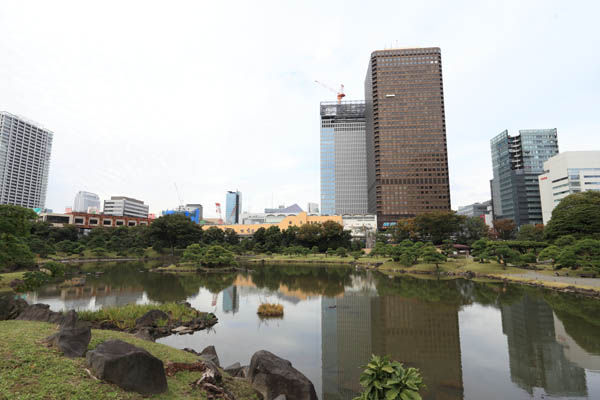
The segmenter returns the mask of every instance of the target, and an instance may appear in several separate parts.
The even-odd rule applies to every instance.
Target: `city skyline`
[[[35,120],[55,132],[46,207],[61,212],[79,190],[91,191],[106,199],[116,192],[145,200],[153,213],[176,206],[179,200],[172,183],[176,182],[183,197],[205,205],[207,217],[215,217],[214,202],[224,203],[223,192],[234,186],[244,193],[244,211],[257,211],[269,205],[305,203],[319,199],[319,103],[336,98],[312,82],[317,79],[333,86],[344,83],[348,100],[364,100],[363,83],[366,57],[374,50],[396,47],[441,47],[444,63],[444,85],[452,207],[488,200],[492,172],[488,141],[501,129],[556,127],[561,133],[561,151],[598,149],[596,136],[600,128],[594,105],[600,103],[597,77],[600,56],[587,50],[598,46],[592,16],[599,6],[591,3],[585,14],[557,2],[457,4],[387,4],[367,9],[358,3],[348,3],[341,16],[335,3],[317,8],[316,4],[265,6],[269,12],[242,4],[232,16],[222,5],[212,5],[207,14],[214,16],[201,24],[194,23],[208,11],[191,3],[168,9],[132,3],[124,6],[118,16],[112,13],[110,4],[102,11],[80,3],[74,7],[40,2],[33,6],[10,2],[0,5],[0,48],[7,56],[0,68],[0,109]],[[130,18],[143,10],[136,32],[130,31]],[[241,48],[240,52],[230,53],[228,42]],[[300,22],[309,18],[315,22],[309,29]],[[169,26],[163,30],[155,30],[159,20]],[[248,155],[259,144],[259,158]],[[237,110],[235,119],[229,116],[231,108]],[[586,54],[586,63],[579,62],[580,54]],[[101,28],[109,21],[111,33]],[[190,149],[202,149],[201,157]],[[295,15],[293,22],[283,16]]]

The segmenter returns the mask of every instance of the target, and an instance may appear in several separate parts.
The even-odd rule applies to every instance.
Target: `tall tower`
[[[539,224],[543,223],[538,176],[544,172],[543,163],[558,153],[557,129],[532,129],[530,130],[520,130],[517,136],[509,136],[507,129],[490,140],[493,171],[493,178],[490,182],[491,186],[493,210],[495,219],[507,218],[512,220],[519,226],[526,224]]]
[[[228,191],[226,195],[226,224],[240,224],[241,204],[241,192],[237,191]]]
[[[321,215],[362,214],[367,213],[367,177],[365,139],[365,101],[345,101],[343,102],[322,102],[320,106],[321,124]]]
[[[28,208],[45,208],[47,188],[53,133],[28,120],[0,110],[0,204],[9,204],[22,206]]]
[[[365,80],[368,205],[369,212],[377,214],[379,229],[394,225],[398,219],[433,211],[450,210],[450,198],[441,57],[440,48],[415,48],[411,49],[395,49],[374,51],[371,55]]]

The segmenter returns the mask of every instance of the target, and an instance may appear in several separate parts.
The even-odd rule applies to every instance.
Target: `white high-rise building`
[[[110,200],[104,200],[104,208],[103,213],[107,215],[118,216],[125,216],[143,218],[148,218],[149,206],[144,204],[144,202],[139,200],[122,196],[112,196]]]
[[[320,150],[321,182],[321,215],[367,214],[367,171],[365,125],[365,101],[344,101],[339,103],[335,102],[321,102],[320,106],[321,124]]]
[[[538,176],[540,194],[541,200],[543,223],[546,225],[551,218],[554,207],[564,198],[570,194],[591,190],[600,191],[600,151],[567,151],[559,154],[549,159],[543,164],[545,172]]]
[[[45,208],[47,188],[53,133],[35,123],[0,110],[0,204],[9,204],[22,206],[28,208]]]
[[[307,213],[312,214],[318,214],[319,212],[319,207],[318,203],[308,202],[307,207]]]
[[[79,191],[76,196],[74,201],[73,212],[88,212],[95,209],[96,211],[100,209],[100,199],[98,195],[94,193],[83,191]]]

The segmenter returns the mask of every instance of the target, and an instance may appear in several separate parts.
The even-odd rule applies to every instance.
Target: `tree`
[[[343,247],[338,247],[336,250],[336,255],[337,255],[342,258],[347,256],[347,249]]]
[[[456,235],[466,217],[459,215],[452,211],[435,211],[418,215],[414,219],[415,231],[422,240],[431,241],[435,244],[441,244],[444,240]]]
[[[497,219],[499,220],[494,220],[493,225],[495,231],[499,238],[503,240],[509,240],[514,238],[516,230],[516,226],[515,222],[511,219]]]
[[[470,245],[474,242],[482,238],[487,238],[489,233],[489,228],[483,219],[479,217],[469,217],[464,220],[461,224],[459,230],[457,239],[457,243]]]
[[[358,260],[361,257],[362,253],[363,252],[356,250],[358,251],[352,251],[350,254],[350,255],[354,260]]]
[[[330,248],[326,250],[326,257],[329,256],[333,256],[335,254],[335,250],[331,248]]]
[[[167,247],[171,249],[171,255],[174,255],[174,251],[175,247],[186,247],[190,244],[199,241],[202,236],[202,232],[200,228],[186,216],[181,214],[169,214],[157,218],[150,226],[149,236],[159,242],[165,243]],[[218,229],[221,233],[221,238],[223,238],[223,233],[220,229],[215,227],[214,229]],[[211,227],[206,232],[210,231]]]
[[[239,235],[233,229],[229,228],[225,229],[223,238],[225,243],[232,245],[235,245],[239,243]]]
[[[320,254],[319,253],[319,248],[317,246],[313,246],[311,249],[311,253],[314,255]]]
[[[521,226],[517,234],[517,240],[522,241],[533,241],[540,242],[544,241],[544,225],[540,224],[532,225],[534,224],[527,224]]]
[[[0,234],[9,234],[18,237],[25,237],[29,235],[33,224],[38,218],[37,214],[32,210],[20,206],[10,205],[0,205]]]
[[[488,240],[487,240],[483,238],[474,242],[471,246],[471,254],[472,254],[474,258],[479,259],[479,263],[483,263],[485,258],[489,257],[488,250]]]
[[[387,230],[391,233],[392,239],[394,242],[398,243],[406,239],[412,239],[415,235],[415,231],[414,218],[408,218],[404,219],[398,220],[397,225]]]
[[[183,254],[182,260],[197,263],[201,263],[205,252],[205,246],[196,243],[191,245],[187,246]]]
[[[586,268],[591,268],[596,269],[600,271],[600,240],[590,239],[589,238],[580,240],[573,246],[577,259],[577,265]]]
[[[28,267],[34,265],[34,255],[21,237],[6,233],[0,233],[0,271],[5,269],[14,270],[14,269]]]
[[[445,255],[437,251],[437,249],[433,246],[425,246],[421,251],[423,261],[427,263],[434,263],[437,269],[439,269],[439,264],[447,260]]]
[[[586,191],[572,194],[562,199],[552,212],[552,216],[545,229],[545,235],[547,239],[552,240],[565,235],[573,235],[578,238],[582,238],[600,234],[600,192],[594,191]]]
[[[557,261],[561,267],[572,268],[577,268],[577,257],[573,246],[568,246],[561,251]]]
[[[574,245],[577,240],[576,240],[575,236],[571,235],[565,235],[558,238],[554,242],[556,246],[560,247],[564,247],[572,245]]]
[[[211,245],[205,251],[201,261],[202,265],[209,267],[222,266],[235,265],[235,255],[230,251],[219,245]]]
[[[554,268],[557,260],[560,255],[561,251],[560,248],[554,245],[552,245],[547,247],[540,252],[538,256],[538,259],[542,261],[549,260],[551,260],[552,265],[554,270]]]
[[[209,228],[203,231],[202,236],[202,242],[206,244],[214,244],[218,243],[220,244],[225,242],[225,232],[221,229],[215,226],[210,226]],[[151,226],[155,224],[153,223]]]
[[[512,249],[505,245],[494,246],[493,250],[494,254],[497,258],[498,262],[506,269],[508,263],[517,263],[520,257],[520,253]]]
[[[303,224],[299,229],[297,235],[297,239],[303,246],[307,247],[318,246],[322,250],[323,250],[320,245],[321,243],[326,245],[325,241],[321,242],[322,233],[322,228],[320,224]],[[327,249],[327,247],[324,248]]]

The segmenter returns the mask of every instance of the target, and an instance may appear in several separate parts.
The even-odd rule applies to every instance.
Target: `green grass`
[[[127,392],[114,385],[97,380],[87,375],[84,358],[69,359],[60,355],[57,350],[45,347],[40,341],[44,338],[56,332],[56,325],[48,323],[10,320],[12,321],[0,321],[0,399],[141,399],[146,398],[136,393]],[[87,348],[94,349],[102,340],[119,339],[145,349],[164,362],[194,362],[198,359],[195,355],[160,344],[142,340],[125,333],[102,330],[92,330],[92,340]],[[201,372],[179,372],[173,377],[167,377],[169,392],[149,397],[153,399],[207,399],[204,394],[188,385],[201,377]],[[253,391],[246,382],[224,376],[225,387],[234,393],[238,399],[254,399]]]
[[[116,307],[106,307],[96,311],[82,311],[78,313],[80,318],[87,321],[98,322],[109,321],[122,329],[130,329],[135,327],[135,320],[151,310],[158,309],[169,315],[171,319],[185,321],[192,319],[205,314],[199,312],[194,309],[181,304],[173,303],[166,303],[162,304],[143,304],[145,305],[132,304]],[[158,321],[158,326],[164,326],[169,321]]]
[[[312,263],[345,263],[350,264],[351,262],[364,263],[369,263],[384,262],[391,259],[388,257],[367,257],[363,256],[357,260],[350,256],[342,257],[335,255],[327,256],[324,254],[320,253],[315,255],[310,254],[306,256],[294,255],[272,254],[274,255],[269,256],[265,254],[261,254],[254,258],[249,259],[250,262],[258,262],[262,261],[269,262],[285,261],[303,263],[303,262]]]
[[[12,280],[17,279],[22,279],[24,274],[27,271],[18,271],[20,272],[16,272],[4,273],[0,274],[0,292],[11,291],[12,291],[12,289],[9,285]]]

